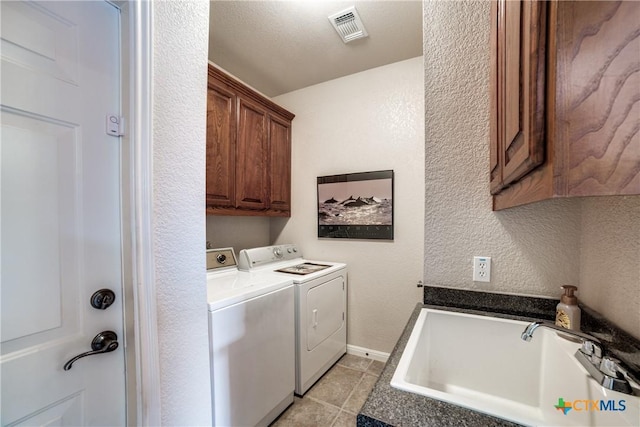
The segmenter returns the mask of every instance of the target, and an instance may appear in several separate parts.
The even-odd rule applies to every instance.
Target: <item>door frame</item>
[[[121,109],[125,122],[125,134],[122,138],[121,165],[122,250],[126,399],[127,425],[153,426],[161,424],[160,371],[154,260],[153,255],[153,203],[152,170],[153,148],[152,142],[153,110],[153,89],[152,72],[153,36],[152,32],[153,2],[149,1],[110,0],[111,4],[120,9],[121,81]]]

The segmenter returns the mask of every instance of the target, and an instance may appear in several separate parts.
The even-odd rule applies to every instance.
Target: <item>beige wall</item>
[[[421,291],[415,284],[422,279],[422,266],[424,193],[422,187],[424,172],[424,145],[422,58],[418,57],[306,88],[274,98],[276,102],[296,114],[293,124],[292,175],[292,218],[272,220],[272,240],[277,243],[298,242],[307,258],[346,262],[349,268],[348,315],[348,344],[390,353],[416,303],[421,300]],[[391,241],[317,239],[317,210],[316,177],[342,173],[371,171],[393,169],[395,174],[395,239]]]
[[[582,219],[580,277],[581,295],[582,301],[640,340],[640,196],[626,197],[586,198],[582,201]]]
[[[214,248],[233,247],[237,256],[242,249],[271,245],[270,244],[270,218],[266,217],[219,216],[210,215],[206,217],[206,230],[207,242]]]
[[[424,2],[425,99],[426,106],[425,241],[425,284],[508,293],[558,297],[560,285],[573,284],[579,287],[578,295],[581,300],[635,336],[640,338],[640,197],[619,197],[552,200],[492,213],[488,184],[489,92],[489,2]],[[471,281],[473,255],[492,256],[492,281],[488,284]]]

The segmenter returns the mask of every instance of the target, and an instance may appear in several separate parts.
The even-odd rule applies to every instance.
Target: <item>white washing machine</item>
[[[294,287],[291,279],[286,277],[238,271],[236,259],[232,248],[207,250],[207,291],[208,301],[213,420],[214,426],[267,426],[292,403],[295,385],[295,368]]]
[[[239,270],[249,272],[260,272],[278,277],[293,280],[295,291],[296,379],[295,394],[302,395],[346,352],[347,276],[347,267],[345,263],[305,260],[299,248],[294,245],[288,244],[241,250],[239,256]]]

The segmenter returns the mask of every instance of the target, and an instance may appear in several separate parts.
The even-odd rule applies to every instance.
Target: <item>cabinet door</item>
[[[233,207],[235,192],[235,162],[236,140],[236,95],[222,87],[215,84],[210,77],[209,81],[207,106],[206,165],[206,205],[213,207]]]
[[[502,178],[492,179],[492,189],[495,193],[500,187],[512,184],[544,161],[545,145],[544,118],[545,84],[546,2],[534,1],[517,1],[499,0],[494,10],[498,17],[494,21],[495,29],[494,34],[496,45],[493,59],[496,67],[493,95],[495,96],[495,127],[492,144],[497,152],[492,154],[492,168],[499,162],[498,168]],[[498,173],[494,169],[493,178]]]
[[[558,49],[557,120],[564,126],[558,127],[557,140],[562,141],[565,175],[561,189],[564,194],[573,196],[616,195],[635,195],[640,193],[640,2],[634,1],[617,2],[561,2],[558,6]]]
[[[270,210],[281,212],[279,213],[290,215],[291,183],[291,123],[273,116],[269,116],[270,170],[269,176],[270,184],[270,191],[269,196],[270,206]]]
[[[269,185],[268,176],[269,163],[267,125],[267,114],[265,109],[239,96],[238,131],[238,135],[236,155],[236,207],[255,210],[266,210],[268,206],[267,194]]]

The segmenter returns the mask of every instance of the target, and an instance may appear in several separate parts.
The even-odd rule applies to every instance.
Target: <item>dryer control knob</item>
[[[277,247],[273,250],[274,255],[278,258],[281,258],[283,256],[281,248]]]

